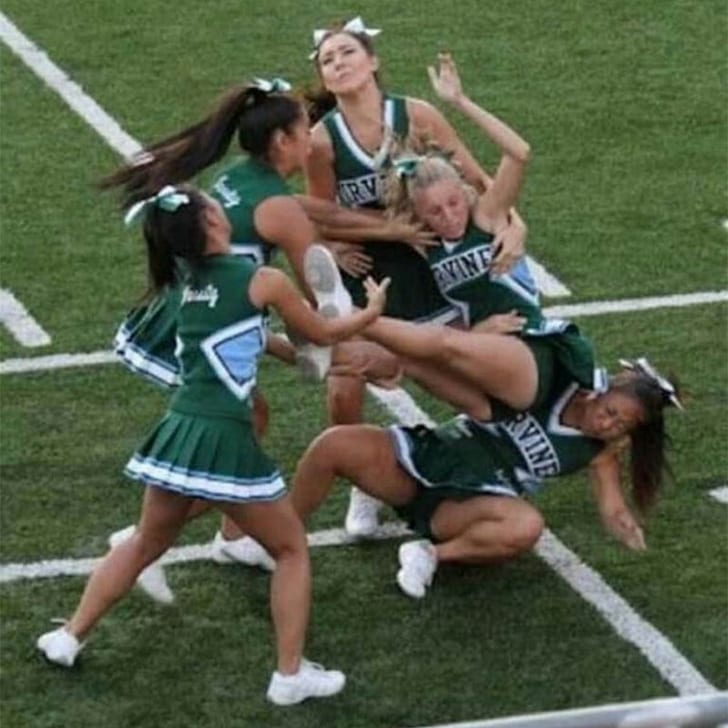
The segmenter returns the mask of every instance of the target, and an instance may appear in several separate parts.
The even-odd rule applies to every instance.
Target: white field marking
[[[526,262],[540,292],[545,296],[550,298],[567,297],[572,295],[572,291],[554,276],[541,264],[532,257],[527,255]]]
[[[0,374],[9,374],[50,370],[62,368],[91,366],[101,364],[107,364],[119,362],[119,358],[110,349],[88,353],[66,354],[60,354],[37,357],[8,359],[0,362]]]
[[[544,312],[550,316],[575,317],[608,314],[617,312],[624,313],[667,307],[681,307],[728,301],[728,291],[711,291],[661,297],[638,299],[629,299],[613,301],[600,301],[546,308]],[[12,358],[0,362],[0,375],[47,370],[60,368],[86,366],[119,362],[118,358],[111,351],[104,350],[89,353],[49,355],[42,357]],[[396,398],[388,398],[394,407]]]
[[[141,144],[132,137],[77,84],[61,69],[51,61],[47,54],[38,47],[13,24],[4,14],[0,12],[0,37],[14,53],[18,56],[85,121],[116,151],[128,160],[140,152],[142,148]],[[539,290],[546,296],[554,298],[572,295],[571,291],[543,266],[528,256],[527,261]]]
[[[140,145],[123,131],[116,121],[107,114],[54,64],[0,12],[0,36],[19,57],[52,88],[117,151],[127,158],[139,151]],[[673,664],[676,657],[685,662],[667,639],[655,630],[660,640],[672,649],[657,651],[662,659],[656,659],[658,669],[663,676],[677,688],[680,693],[694,691],[694,686],[700,683],[706,686],[708,691],[716,690],[688,664],[694,675],[690,678],[681,665],[679,669]],[[637,630],[636,634],[630,634],[626,637],[637,644],[636,640],[645,641],[645,630]],[[639,643],[638,648],[648,656],[655,649],[647,639],[644,650]],[[666,660],[670,663],[664,666],[661,660]],[[682,680],[689,680],[684,686]],[[401,396],[408,398],[404,391]]]
[[[118,123],[89,96],[37,46],[15,26],[5,14],[0,11],[0,37],[11,50],[41,79],[54,91],[116,151],[126,158],[130,158],[140,151],[141,145],[123,130]]]
[[[728,218],[727,218],[722,221],[722,226],[724,230],[728,231]]]
[[[676,295],[607,301],[600,301],[549,307],[545,308],[544,312],[547,316],[568,318],[573,317],[591,316],[617,313],[636,312],[660,308],[683,307],[728,301],[728,289],[719,291],[710,291]]]
[[[709,491],[709,495],[720,502],[728,505],[728,486],[723,486]]]
[[[7,289],[0,288],[0,322],[4,324],[14,338],[22,345],[28,347],[36,347],[45,346],[51,343],[51,338],[31,315],[20,301]]]
[[[51,578],[62,576],[78,576],[90,574],[102,558],[82,558],[80,559],[62,559],[46,560],[30,563],[9,563],[0,565],[0,583],[9,583],[18,581]],[[160,560],[163,565],[167,565],[211,559],[211,544],[207,543],[171,548]],[[308,542],[310,547],[338,546],[356,543],[357,539],[351,537],[342,529],[329,529],[308,534]],[[385,540],[402,537],[411,533],[403,523],[394,521],[381,525],[372,537],[366,540]]]

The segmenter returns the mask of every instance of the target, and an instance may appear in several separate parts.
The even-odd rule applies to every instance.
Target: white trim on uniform
[[[340,111],[336,111],[333,118],[335,124],[343,142],[352,155],[362,164],[369,168],[374,172],[378,171],[375,164],[375,155],[371,155],[362,148],[353,135]],[[394,129],[394,101],[391,99],[384,99],[383,120],[384,125],[391,129]]]
[[[579,387],[578,383],[574,382],[569,385],[561,396],[553,406],[548,419],[548,431],[559,435],[572,437],[573,436],[583,436],[583,433],[578,429],[562,424],[560,420],[563,411],[566,405]]]
[[[142,458],[135,454],[126,465],[125,472],[131,478],[176,491],[182,494],[197,497],[240,501],[259,500],[271,500],[280,496],[285,490],[285,483],[278,470],[263,478],[246,479],[180,469],[168,463],[157,461],[151,458]]]
[[[237,243],[231,242],[230,250],[233,255],[251,258],[256,265],[261,266],[265,264],[263,253],[260,245],[251,243]]]

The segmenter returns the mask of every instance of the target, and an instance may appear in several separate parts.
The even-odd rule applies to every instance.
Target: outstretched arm
[[[321,345],[330,345],[351,337],[376,319],[384,308],[389,278],[377,284],[370,277],[365,281],[368,303],[366,309],[357,309],[351,314],[329,319],[324,317],[314,310],[301,298],[300,294],[288,277],[280,270],[262,265],[257,271],[250,282],[249,293],[250,301],[259,308],[270,306],[274,308],[287,325],[313,343]]]
[[[603,524],[615,538],[632,550],[641,551],[647,550],[643,532],[625,502],[620,483],[620,465],[618,452],[609,449],[596,457],[590,464],[589,471],[592,488]]]
[[[527,142],[505,123],[475,103],[464,93],[455,62],[449,54],[439,54],[439,71],[431,66],[427,68],[431,82],[438,96],[472,120],[501,151],[502,157],[497,171],[490,186],[480,198],[476,210],[476,218],[488,223],[490,228],[497,232],[508,224],[508,212],[517,200],[523,180],[526,165],[530,157],[530,148]]]

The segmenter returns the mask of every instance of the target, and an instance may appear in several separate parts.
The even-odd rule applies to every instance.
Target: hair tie
[[[660,374],[651,364],[646,357],[641,357],[633,361],[624,359],[619,360],[620,365],[625,368],[641,374],[645,376],[657,385],[669,402],[683,412],[684,408],[677,395],[675,388],[671,382]]]
[[[314,50],[308,56],[309,60],[313,60],[317,57],[320,46],[324,39],[330,35],[337,32],[347,32],[356,35],[362,35],[370,37],[374,37],[382,33],[381,29],[373,28],[368,28],[364,23],[360,15],[344,23],[340,30],[330,29],[317,29],[313,31],[313,40]]]
[[[152,196],[136,203],[128,210],[124,218],[124,224],[128,227],[135,223],[139,218],[149,207],[156,206],[168,212],[174,212],[181,206],[189,204],[190,198],[188,194],[178,191],[177,188],[171,185],[165,185],[159,192]]]

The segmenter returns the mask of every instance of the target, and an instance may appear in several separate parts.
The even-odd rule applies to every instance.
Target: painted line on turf
[[[630,299],[610,301],[600,301],[546,308],[544,312],[550,316],[567,317],[594,316],[615,313],[637,312],[651,309],[700,305],[728,301],[728,291],[710,291],[659,297],[652,297],[641,299]],[[119,360],[109,349],[95,352],[71,354],[66,353],[36,357],[12,358],[0,362],[0,374],[11,374],[115,363]]]
[[[18,29],[6,15],[0,12],[0,37],[13,52],[40,78],[53,90],[57,92],[65,102],[115,150],[125,158],[130,159],[142,150],[142,145],[127,133],[114,118],[110,115],[57,65],[51,60],[47,54]],[[570,296],[572,292],[541,264],[529,257],[528,263],[537,286],[545,296],[554,298]]]
[[[555,306],[545,308],[544,312],[547,316],[568,318],[573,317],[584,317],[620,313],[628,313],[665,308],[680,308],[695,305],[702,305],[728,301],[728,290],[719,290],[684,294],[609,301],[601,301]]]
[[[9,289],[0,288],[0,321],[20,344],[26,347],[34,347],[45,346],[51,344],[51,338],[13,293]]]
[[[720,502],[728,505],[728,486],[723,486],[709,491],[709,495],[715,499]]]
[[[20,581],[53,578],[64,576],[82,576],[90,574],[103,557],[73,559],[52,559],[26,563],[8,563],[0,566],[0,584]],[[211,543],[175,547],[166,552],[160,561],[164,565],[211,560]],[[310,547],[323,547],[349,545],[358,542],[341,528],[318,531],[308,534],[308,542]],[[380,526],[375,534],[366,540],[387,540],[401,537],[412,533],[400,522],[390,522]]]
[[[89,96],[84,92],[80,85],[75,82],[49,58],[47,54],[21,32],[4,13],[0,12],[0,39],[43,81],[53,90],[116,151],[126,158],[134,156],[141,148],[140,144],[123,130],[115,120]]]

